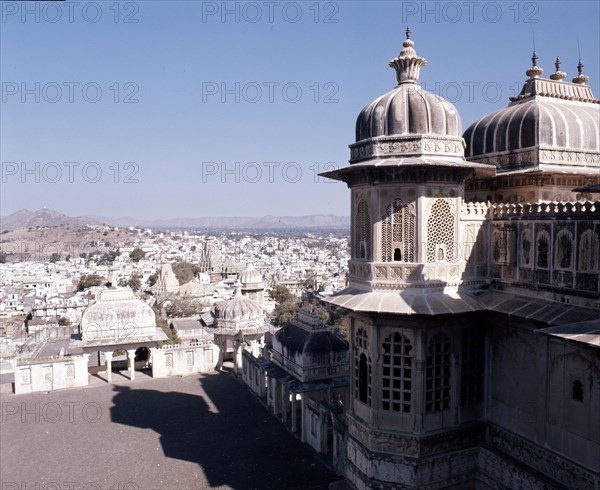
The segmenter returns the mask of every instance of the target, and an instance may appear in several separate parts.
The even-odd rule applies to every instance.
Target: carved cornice
[[[435,434],[419,436],[391,431],[372,429],[366,427],[349,415],[348,420],[348,433],[364,446],[373,452],[415,457],[427,457],[474,447],[481,445],[485,439],[485,425],[479,424],[466,428],[454,429]]]
[[[356,162],[370,158],[379,157],[390,157],[394,156],[398,157],[421,156],[448,156],[463,159],[464,148],[462,139],[448,136],[437,136],[429,135],[425,136],[417,135],[412,135],[408,136],[387,136],[371,138],[349,145],[351,152],[350,163]]]

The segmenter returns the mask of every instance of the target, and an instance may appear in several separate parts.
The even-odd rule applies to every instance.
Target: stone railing
[[[490,206],[489,217],[493,220],[522,219],[522,218],[531,219],[590,218],[597,218],[600,213],[600,201],[593,202],[587,201],[582,202],[562,202],[514,204],[495,204]]]

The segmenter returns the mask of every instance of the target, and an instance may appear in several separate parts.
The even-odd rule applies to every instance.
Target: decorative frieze
[[[351,155],[350,162],[353,162],[376,157],[387,157],[394,156],[403,157],[413,155],[422,155],[426,154],[445,155],[462,158],[464,149],[462,141],[456,138],[445,136],[417,136],[411,135],[407,136],[377,137],[366,140],[350,145]]]

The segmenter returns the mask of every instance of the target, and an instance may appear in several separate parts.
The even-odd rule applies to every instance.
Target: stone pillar
[[[291,429],[293,433],[297,433],[297,418],[296,397],[296,393],[291,392]]]
[[[235,342],[234,347],[234,371],[235,375],[239,375],[240,374],[242,361],[241,356],[242,350],[240,344],[237,342]]]
[[[218,359],[216,367],[217,372],[218,371],[222,370],[225,345],[226,341],[225,340],[221,340],[218,344],[218,348],[219,350],[218,355]]]
[[[459,357],[457,352],[452,352],[450,356],[451,363],[450,380],[451,385],[450,388],[450,408],[452,415],[453,424],[457,426],[459,422],[460,400],[460,374]]]
[[[130,380],[133,381],[135,377],[135,349],[129,349],[131,350],[127,350],[128,356],[128,364],[129,370]]]
[[[305,421],[306,415],[305,398],[304,394],[301,394],[301,440],[302,442],[306,442],[306,419]]]
[[[272,391],[271,380],[270,376],[266,373],[266,394],[267,406],[269,407],[271,404],[271,397]]]
[[[108,352],[105,352],[106,370],[107,376],[107,380],[109,383],[112,382],[112,351]]]

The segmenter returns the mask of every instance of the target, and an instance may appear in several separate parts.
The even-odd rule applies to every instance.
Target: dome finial
[[[526,75],[530,77],[530,79],[540,78],[538,77],[543,73],[543,69],[537,66],[537,64],[538,58],[537,53],[534,48],[531,60],[532,60],[532,67],[526,71]]]
[[[578,75],[574,78],[572,80],[573,83],[580,84],[586,84],[589,80],[589,76],[583,74],[583,70],[584,66],[581,57],[577,66],[578,71]]]
[[[551,80],[560,81],[566,78],[566,73],[560,71],[561,61],[559,57],[557,56],[555,63],[556,72],[549,76]]]
[[[235,283],[235,290],[234,297],[236,298],[240,298],[243,296],[242,293],[241,289],[242,287],[242,283],[241,283],[238,278]]]
[[[421,67],[427,65],[427,60],[418,56],[414,48],[414,41],[410,38],[411,34],[410,28],[407,27],[406,32],[406,38],[403,44],[404,49],[400,52],[399,56],[391,60],[388,65],[395,69],[398,84],[405,83],[416,83],[418,80]]]

